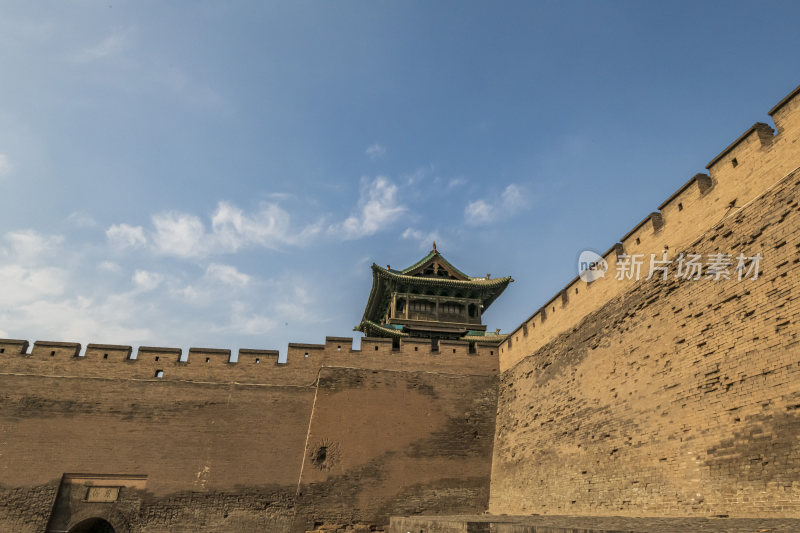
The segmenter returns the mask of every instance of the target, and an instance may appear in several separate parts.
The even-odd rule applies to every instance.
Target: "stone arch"
[[[67,529],[68,533],[130,533],[129,521],[116,509],[109,509],[104,512],[95,512],[85,511],[80,513],[76,513],[70,520]]]
[[[116,530],[111,523],[104,519],[95,517],[96,518],[89,518],[81,521],[69,529],[69,533],[116,533]]]

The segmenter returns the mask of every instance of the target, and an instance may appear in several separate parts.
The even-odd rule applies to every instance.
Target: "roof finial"
[[[435,241],[433,241],[433,250],[431,250],[435,253],[437,253],[437,249]]]

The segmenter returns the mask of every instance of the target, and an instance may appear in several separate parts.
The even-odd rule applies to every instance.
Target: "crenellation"
[[[188,350],[187,362],[198,362],[208,364],[214,363],[215,365],[220,364],[232,364],[231,359],[231,350],[229,349],[203,348],[193,347]]]
[[[180,362],[183,352],[181,348],[160,347],[144,346],[140,346],[137,351],[136,361],[170,362]]]
[[[0,355],[8,355],[15,354],[13,355],[27,354],[29,343],[27,340],[10,339],[0,339]]]
[[[91,360],[95,358],[102,360],[114,361],[121,360],[130,360],[132,353],[132,347],[124,345],[98,344],[87,344],[84,356],[87,360]]]
[[[799,121],[794,115],[800,111],[800,85],[789,94],[771,109],[768,113],[772,118],[775,124],[779,134],[783,134],[784,129],[796,127]]]
[[[60,357],[64,356],[71,357],[79,357],[81,348],[81,343],[47,341],[35,341],[30,355],[33,357],[40,357],[44,356],[51,357]]]
[[[116,379],[177,380],[228,383],[234,382],[249,383],[308,385],[315,380],[318,370],[323,367],[354,367],[401,370],[434,370],[444,372],[490,375],[498,371],[498,341],[479,337],[474,340],[442,340],[434,352],[430,338],[400,338],[397,345],[389,338],[362,338],[362,350],[352,349],[352,337],[326,337],[326,344],[290,343],[286,362],[280,362],[278,350],[239,348],[237,361],[232,361],[230,349],[190,347],[186,359],[182,358],[183,350],[179,348],[139,346],[134,359],[132,346],[89,343],[84,357],[78,357],[79,344],[38,341],[38,356],[2,360],[1,372],[19,372],[38,375],[89,376]],[[1,355],[23,353],[28,341],[0,338]],[[54,348],[58,357],[49,355]]]
[[[353,337],[338,337],[326,336],[325,342],[325,346],[326,350],[346,351],[349,352],[353,351]]]
[[[270,350],[252,349],[240,348],[238,352],[237,364],[263,364],[275,366],[279,365],[279,352],[276,350]]]
[[[774,138],[775,131],[766,123],[757,122],[747,130],[706,165],[706,168],[712,177],[723,168],[723,163],[735,168],[742,162],[738,160],[743,154],[751,155],[754,148],[761,149],[770,147]],[[736,160],[735,164],[732,162]]]

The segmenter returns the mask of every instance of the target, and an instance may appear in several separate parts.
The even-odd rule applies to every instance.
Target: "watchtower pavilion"
[[[505,336],[486,332],[486,327],[482,322],[482,315],[513,279],[509,277],[491,278],[488,274],[484,277],[471,277],[456,268],[439,253],[434,242],[432,250],[416,263],[402,270],[381,267],[376,264],[372,264],[373,282],[362,320],[355,329],[373,337],[430,337],[434,342],[439,339],[490,340],[501,341]]]

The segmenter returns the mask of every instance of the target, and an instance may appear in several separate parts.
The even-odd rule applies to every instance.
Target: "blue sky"
[[[484,317],[490,328],[512,329],[575,275],[581,249],[605,250],[755,121],[767,121],[766,111],[799,83],[800,3],[786,2],[123,2],[100,2],[3,2],[0,14],[0,337],[141,345],[286,348],[288,342],[323,342],[325,335],[353,335],[371,286],[371,262],[403,268],[425,255],[434,239],[448,260],[471,275],[512,275],[516,280]]]

